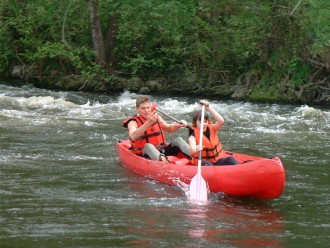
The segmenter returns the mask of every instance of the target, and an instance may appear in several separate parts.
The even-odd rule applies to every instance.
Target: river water
[[[120,123],[134,112],[136,95],[128,92],[111,96],[75,92],[51,91],[35,88],[31,86],[14,87],[2,83],[0,87],[0,130],[1,134],[0,173],[0,247],[199,247],[329,247],[330,219],[329,169],[330,163],[330,110],[316,107],[268,104],[259,104],[214,100],[210,100],[214,108],[220,112],[226,121],[220,135],[225,149],[248,154],[269,157],[280,156],[286,171],[286,185],[283,193],[278,199],[270,200],[232,198],[221,194],[211,194],[207,204],[200,205],[190,202],[183,190],[175,186],[169,186],[137,175],[122,166],[116,154],[115,145],[118,140],[127,138],[127,132]],[[199,99],[180,97],[151,96],[153,102],[158,102],[158,107],[173,117],[189,121]],[[169,140],[177,134],[187,139],[187,131],[182,129],[174,135],[168,135]]]

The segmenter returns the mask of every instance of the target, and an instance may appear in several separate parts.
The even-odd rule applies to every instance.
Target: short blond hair
[[[145,96],[139,96],[136,100],[136,108],[139,108],[141,104],[145,103],[146,102],[150,102],[150,101],[149,97]]]

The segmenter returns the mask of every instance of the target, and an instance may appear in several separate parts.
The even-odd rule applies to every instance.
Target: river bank
[[[266,87],[260,82],[244,84],[240,82],[233,83],[216,81],[203,83],[197,79],[191,79],[185,78],[181,79],[169,80],[165,78],[160,78],[145,81],[137,77],[131,78],[117,77],[107,78],[95,78],[91,79],[80,76],[70,76],[54,81],[47,82],[35,79],[30,81],[25,80],[19,77],[15,78],[0,78],[0,83],[16,86],[21,86],[30,84],[37,88],[59,90],[78,91],[101,94],[107,94],[120,93],[125,91],[129,91],[133,93],[146,94],[151,94],[167,96],[181,96],[228,100],[246,101],[258,103],[298,104],[307,104],[315,106],[330,106],[330,95],[325,92],[322,98],[316,95],[315,89],[308,89],[301,87],[291,88],[284,85],[280,86]]]

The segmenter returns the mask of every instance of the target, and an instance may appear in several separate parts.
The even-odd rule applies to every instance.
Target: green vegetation
[[[139,1],[125,0],[26,0],[2,0],[0,4],[0,76],[5,77],[20,77],[41,87],[103,92],[128,90],[137,91],[146,86],[152,91],[173,94],[198,95],[208,97],[223,97],[256,101],[321,103],[330,104],[330,1],[326,0],[223,0],[219,1],[211,0],[143,0]],[[151,87],[148,81],[157,81],[158,87]]]

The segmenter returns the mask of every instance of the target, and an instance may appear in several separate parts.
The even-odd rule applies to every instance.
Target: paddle
[[[199,151],[197,174],[193,177],[190,183],[190,198],[191,200],[202,201],[207,201],[207,187],[206,182],[202,176],[201,171],[201,159],[202,151]],[[205,107],[203,104],[202,106],[201,121],[199,146],[200,144],[202,147],[202,141],[204,122]]]
[[[180,124],[182,124],[182,122],[171,116],[156,108],[156,104],[154,104],[151,109],[153,111],[155,110],[160,113],[172,120]]]

